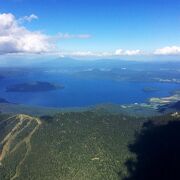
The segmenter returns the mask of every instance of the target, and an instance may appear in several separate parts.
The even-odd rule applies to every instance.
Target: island
[[[47,82],[35,81],[37,82],[23,83],[19,84],[11,85],[7,87],[6,88],[6,92],[34,92],[49,91],[60,89],[63,89],[64,87],[65,86],[61,85],[54,84]]]

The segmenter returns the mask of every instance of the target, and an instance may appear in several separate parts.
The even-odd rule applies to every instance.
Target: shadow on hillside
[[[141,133],[137,135],[135,143],[130,145],[129,149],[132,153],[136,154],[136,160],[129,159],[126,163],[127,168],[129,173],[128,177],[124,178],[124,180],[166,180],[164,179],[172,180],[176,180],[176,179],[180,180],[180,121],[173,121],[175,122],[170,122],[166,124],[155,125],[151,122],[146,123]]]

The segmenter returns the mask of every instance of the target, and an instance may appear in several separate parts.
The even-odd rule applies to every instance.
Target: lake
[[[146,82],[131,82],[119,81],[85,78],[73,77],[72,75],[58,74],[50,74],[46,73],[42,74],[30,73],[28,75],[22,76],[18,76],[4,79],[0,81],[1,84],[0,89],[0,97],[4,98],[10,102],[29,105],[36,105],[50,107],[80,107],[93,105],[107,103],[126,104],[147,102],[148,99],[152,97],[161,97],[168,96],[172,91],[180,88],[180,84],[168,83]],[[52,83],[61,84],[66,88],[51,91],[43,92],[6,92],[6,87],[13,84],[28,82],[32,82],[33,81],[44,81]],[[142,91],[144,87],[158,88],[158,91],[146,92]]]

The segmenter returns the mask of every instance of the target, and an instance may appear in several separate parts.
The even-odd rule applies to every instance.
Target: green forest
[[[166,125],[180,120],[179,114],[177,113],[149,118],[135,117],[122,114],[114,114],[98,110],[91,111],[79,112],[62,112],[52,116],[31,117],[31,116],[21,114],[12,116],[0,114],[0,128],[1,154],[0,158],[1,162],[0,169],[0,179],[5,180],[42,180],[57,180],[61,179],[66,180],[81,180],[113,180],[134,179],[135,167],[131,167],[138,163],[138,153],[130,148],[137,143],[138,139],[149,127],[153,128]]]

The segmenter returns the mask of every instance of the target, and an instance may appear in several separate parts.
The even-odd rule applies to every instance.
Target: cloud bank
[[[55,48],[55,45],[51,42],[50,37],[45,34],[42,33],[37,31],[30,31],[24,27],[19,24],[14,15],[9,13],[10,14],[0,14],[0,54],[25,52],[30,53],[38,53],[47,52]],[[28,17],[31,18],[28,20],[32,19],[32,17]]]
[[[31,22],[33,20],[37,20],[38,18],[39,17],[34,14],[29,15],[31,16],[25,16],[19,19],[18,21],[21,23],[26,22],[24,21]]]
[[[21,24],[25,21],[30,22],[35,19],[39,19],[36,15],[32,14],[29,16],[24,16],[23,18],[17,19],[16,19],[14,15],[10,13],[2,13],[4,14],[0,14],[0,54],[19,53],[52,53],[58,50],[57,47],[57,41],[61,39],[70,39],[75,38],[82,39],[86,39],[91,37],[91,35],[87,34],[77,34],[79,35],[64,33],[66,34],[60,33],[58,33],[58,34],[54,36],[50,36],[39,31],[30,31]]]
[[[23,22],[31,22],[32,20],[36,20],[39,18],[34,13],[29,16],[25,16],[17,20],[13,14],[9,13],[4,13],[0,15],[0,55],[7,54],[13,54],[11,53],[20,54],[50,54],[59,56],[90,57],[108,57],[131,56],[158,56],[156,55],[163,56],[175,56],[180,55],[180,47],[176,46],[169,46],[157,49],[152,52],[148,53],[139,49],[131,50],[119,49],[110,52],[106,51],[102,52],[82,51],[61,51],[58,47],[57,42],[63,39],[87,39],[91,38],[91,34],[79,34],[59,33],[53,36],[50,36],[40,31],[32,31],[23,26]]]
[[[176,46],[169,46],[155,50],[154,54],[157,55],[180,55],[180,47]]]
[[[126,56],[127,55],[128,56],[141,55],[143,54],[143,51],[139,50],[140,49],[136,50],[128,50],[118,49],[115,51],[115,55],[120,56]]]
[[[58,39],[75,39],[73,38],[82,39],[87,39],[91,38],[91,35],[89,34],[76,34],[62,33],[57,33],[59,34],[55,37]]]
[[[83,51],[67,52],[61,52],[60,54],[64,56],[69,56],[67,55],[78,57],[111,57],[126,56],[135,56],[144,55],[144,52],[140,50],[129,50],[117,49],[117,50],[110,52],[97,52],[87,51]]]

